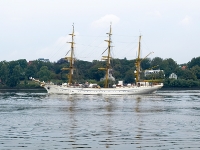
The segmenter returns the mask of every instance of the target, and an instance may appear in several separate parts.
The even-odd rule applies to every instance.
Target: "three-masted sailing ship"
[[[71,42],[67,42],[71,44],[71,53],[69,57],[66,56],[65,59],[69,61],[70,65],[69,64],[69,68],[62,68],[62,70],[69,70],[69,74],[67,75],[68,79],[68,83],[64,83],[61,85],[56,85],[52,83],[48,83],[42,82],[31,77],[32,80],[40,83],[40,86],[46,89],[49,94],[72,94],[93,95],[99,95],[103,94],[110,95],[129,95],[148,94],[153,93],[157,91],[159,89],[163,87],[163,83],[156,83],[141,81],[140,78],[140,71],[141,73],[140,64],[141,60],[140,55],[140,47],[141,35],[139,38],[138,56],[136,60],[136,71],[135,69],[136,84],[132,85],[125,86],[122,84],[118,84],[118,86],[114,85],[110,88],[108,85],[109,71],[111,67],[110,65],[111,57],[111,42],[112,44],[111,37],[112,33],[111,24],[110,26],[110,30],[108,34],[108,40],[104,40],[108,43],[107,51],[107,55],[106,56],[102,56],[102,60],[106,60],[106,67],[102,68],[99,68],[99,70],[105,70],[106,73],[105,78],[105,87],[101,87],[97,85],[92,84],[87,86],[87,87],[80,85],[75,85],[72,83],[73,73],[75,68],[74,67],[74,59],[75,61],[74,54],[74,35],[75,37],[74,30],[74,26],[73,24],[73,29],[71,34],[72,40]]]

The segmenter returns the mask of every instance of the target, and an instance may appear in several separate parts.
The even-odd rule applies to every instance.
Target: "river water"
[[[200,91],[196,90],[176,91],[167,91],[161,90],[155,94],[140,96],[82,96],[60,95],[49,95],[45,93],[37,92],[0,92],[0,150],[21,150],[26,149],[30,150],[81,149],[103,149],[123,149],[130,150],[128,149],[148,150],[191,149],[195,150],[200,149]]]

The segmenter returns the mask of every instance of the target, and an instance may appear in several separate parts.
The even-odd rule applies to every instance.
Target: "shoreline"
[[[200,87],[181,87],[183,88],[177,87],[163,87],[160,89],[158,90],[200,90]]]
[[[46,90],[41,88],[42,89],[36,88],[27,89],[21,88],[12,88],[10,89],[0,89],[0,91],[37,91],[46,92]]]

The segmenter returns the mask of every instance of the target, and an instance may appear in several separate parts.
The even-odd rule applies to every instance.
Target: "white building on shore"
[[[145,70],[144,73],[145,78],[147,75],[154,74],[158,74],[159,72],[163,72],[164,74],[164,71],[159,69],[160,70]]]
[[[172,79],[177,79],[178,78],[176,74],[175,73],[171,73],[173,74],[170,74],[169,78]]]

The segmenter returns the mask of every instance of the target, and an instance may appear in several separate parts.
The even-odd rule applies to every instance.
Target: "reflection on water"
[[[39,149],[43,150],[60,149],[139,149],[143,150],[160,149],[199,149],[200,135],[200,91],[159,91],[157,94],[141,96],[110,96],[106,95],[98,96],[49,95],[45,93],[23,92],[6,92],[0,93],[0,148],[3,150]]]

